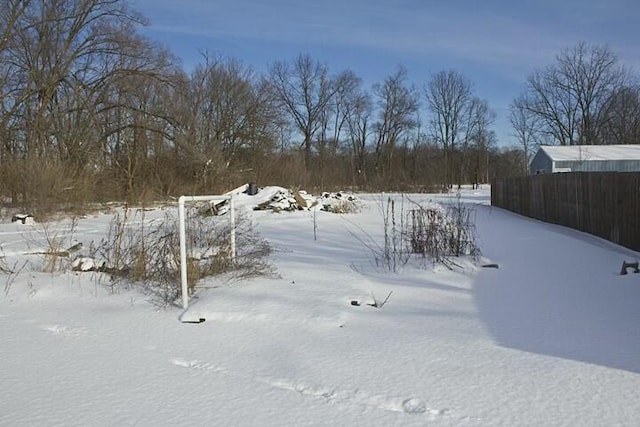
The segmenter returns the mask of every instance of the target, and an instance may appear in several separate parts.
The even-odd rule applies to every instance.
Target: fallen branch
[[[386,298],[381,302],[378,301],[373,293],[373,291],[371,295],[373,300],[373,303],[367,304],[368,305],[377,308],[382,308],[388,301],[393,291],[390,291]]]

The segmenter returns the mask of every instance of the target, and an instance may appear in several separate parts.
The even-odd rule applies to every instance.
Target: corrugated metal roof
[[[585,145],[563,146],[541,146],[540,149],[544,150],[551,159],[555,161],[577,161],[600,160],[640,160],[640,145],[636,144],[632,145]]]

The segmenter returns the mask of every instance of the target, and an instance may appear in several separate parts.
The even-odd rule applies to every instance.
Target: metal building
[[[605,172],[609,171],[624,172],[631,172],[640,171],[640,145],[585,145],[563,146],[541,146],[530,163],[530,171],[532,175],[544,173],[569,172]]]

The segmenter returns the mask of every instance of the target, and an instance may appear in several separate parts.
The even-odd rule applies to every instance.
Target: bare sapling
[[[406,222],[404,208],[404,201],[402,201],[400,208],[400,212],[397,211],[395,200],[388,196],[385,202],[384,198],[379,198],[378,205],[382,219],[383,234],[381,242],[357,224],[350,221],[349,222],[357,231],[348,230],[350,234],[369,250],[377,267],[393,273],[397,273],[400,267],[406,265],[412,254],[406,243],[406,239],[403,236],[403,230]]]
[[[388,271],[396,273],[400,267],[406,264],[410,258],[411,254],[406,245],[403,236],[403,230],[405,225],[404,214],[404,198],[402,199],[399,212],[396,209],[396,201],[388,196],[385,206],[381,200],[381,205],[383,216],[384,245],[382,249],[382,253],[376,258],[376,263],[380,265]]]
[[[23,261],[21,265],[19,261],[17,261],[11,266],[8,265],[4,256],[0,257],[0,274],[6,275],[3,289],[5,296],[8,296],[13,284],[17,278],[27,265],[28,261]]]
[[[78,223],[77,217],[73,217],[70,224],[61,223],[57,224],[46,222],[41,223],[37,231],[37,235],[32,235],[27,238],[32,246],[40,249],[32,253],[42,257],[42,271],[49,273],[65,270],[71,264],[70,256],[82,248],[82,244],[74,240]]]

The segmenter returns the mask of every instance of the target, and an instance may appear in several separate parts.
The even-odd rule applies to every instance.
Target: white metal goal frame
[[[232,194],[224,195],[212,195],[190,196],[180,196],[178,199],[179,223],[180,253],[180,271],[183,309],[187,310],[189,301],[187,270],[186,226],[185,223],[185,203],[192,202],[229,201],[229,218],[231,255],[232,263],[235,264],[236,256],[235,221],[234,203]]]

